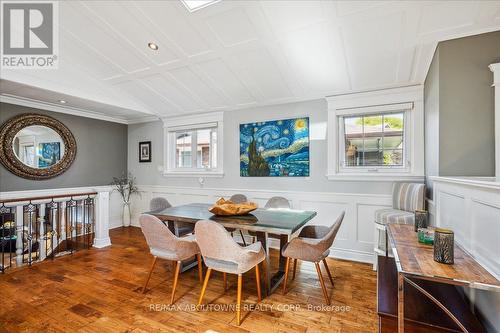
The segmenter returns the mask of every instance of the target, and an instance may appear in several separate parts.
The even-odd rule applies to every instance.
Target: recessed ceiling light
[[[181,0],[181,1],[187,9],[191,12],[193,12],[206,7],[214,4],[222,0]]]
[[[148,45],[149,48],[153,50],[158,50],[158,48],[159,48],[157,44],[153,42],[149,42]]]
[[[66,104],[67,102],[64,100],[59,100],[58,102],[62,104]]]

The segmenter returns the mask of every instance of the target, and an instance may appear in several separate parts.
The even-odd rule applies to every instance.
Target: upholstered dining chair
[[[203,220],[195,223],[195,235],[205,263],[208,268],[199,299],[198,305],[201,305],[203,298],[210,276],[212,270],[222,272],[224,276],[224,289],[226,289],[227,273],[238,275],[237,294],[236,317],[237,325],[240,325],[240,316],[242,285],[242,274],[250,270],[255,267],[256,284],[258,297],[258,301],[261,302],[261,293],[259,265],[265,258],[265,254],[260,242],[254,243],[245,247],[240,246],[231,236],[223,226],[213,221]]]
[[[382,209],[375,211],[375,230],[374,245],[375,259],[373,268],[376,269],[377,259],[377,254],[385,255],[387,247],[386,240],[386,225],[390,223],[401,224],[414,224],[415,220],[415,210],[423,210],[425,206],[425,185],[417,183],[396,183],[393,185],[392,196],[392,208]]]
[[[248,201],[247,197],[243,194],[235,194],[231,196],[229,200],[233,202],[234,203],[243,203]],[[241,230],[239,230],[240,235],[244,246],[246,246],[246,242],[243,234]],[[236,228],[226,228],[227,231],[231,233],[231,235],[232,237],[235,230],[236,232]]]
[[[168,208],[172,207],[172,206],[165,197],[153,197],[150,202],[150,213],[158,213]],[[174,232],[176,236],[183,236],[194,232],[194,224],[190,223],[176,222],[174,224]]]
[[[275,196],[268,199],[268,200],[265,205],[264,208],[269,209],[275,208],[276,209],[289,209],[291,208],[290,201],[287,199],[283,197],[279,196]],[[257,233],[253,231],[248,231],[249,235],[252,236],[252,242],[256,242]],[[270,234],[269,237],[274,238],[279,238],[279,235]]]
[[[295,278],[297,260],[301,260],[315,263],[316,269],[326,303],[330,305],[330,299],[327,292],[319,264],[322,260],[330,281],[333,287],[334,282],[325,258],[329,255],[331,247],[334,241],[343,220],[345,214],[344,210],[338,217],[333,225],[329,227],[325,226],[313,225],[305,226],[301,231],[297,237],[288,242],[282,250],[283,257],[286,257],[285,274],[283,285],[283,294],[285,294],[287,285],[289,267],[291,259],[294,259],[293,278]]]
[[[202,280],[202,267],[200,251],[195,239],[194,235],[179,238],[172,233],[157,217],[148,214],[144,214],[140,216],[139,220],[143,234],[150,249],[150,253],[154,256],[148,276],[143,287],[142,292],[144,293],[158,258],[168,260],[174,262],[174,278],[171,295],[170,304],[174,304],[176,286],[178,281],[179,273],[182,261],[196,256],[198,263],[198,273],[201,284]]]

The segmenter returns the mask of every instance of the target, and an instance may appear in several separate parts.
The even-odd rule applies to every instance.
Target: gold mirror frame
[[[0,161],[9,171],[18,176],[23,178],[35,180],[42,180],[55,177],[66,171],[71,165],[75,159],[77,150],[75,138],[69,129],[61,122],[51,117],[43,115],[31,113],[26,113],[14,117],[7,120],[0,128]],[[13,148],[13,141],[17,133],[24,128],[32,125],[44,126],[52,129],[59,134],[63,141],[65,147],[65,151],[62,159],[52,166],[42,169],[37,169],[26,165],[19,160],[15,154]]]

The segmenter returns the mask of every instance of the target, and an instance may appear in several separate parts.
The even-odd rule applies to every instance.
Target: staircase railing
[[[88,249],[93,245],[100,248],[109,244],[108,228],[109,192],[84,192],[78,193],[63,194],[44,196],[0,199],[0,272],[4,272],[8,268],[28,265],[48,259],[52,259],[65,254],[70,254],[83,249]]]

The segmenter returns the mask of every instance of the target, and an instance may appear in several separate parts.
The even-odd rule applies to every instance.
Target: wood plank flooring
[[[296,280],[289,280],[287,295],[281,295],[281,288],[258,304],[253,270],[243,276],[242,314],[241,326],[236,326],[233,308],[224,311],[223,306],[234,306],[236,299],[236,276],[228,275],[228,290],[224,293],[222,273],[213,272],[208,285],[203,304],[212,306],[198,311],[192,309],[196,303],[201,289],[196,269],[181,274],[177,288],[175,308],[168,307],[173,277],[172,264],[159,259],[145,295],[140,292],[152,260],[141,232],[139,228],[130,227],[111,230],[112,246],[104,249],[92,249],[8,272],[0,276],[0,332],[226,332],[375,332],[377,328],[376,301],[376,275],[371,269],[371,265],[328,259],[328,263],[334,277],[335,285],[333,289],[326,278],[326,283],[332,306],[323,309],[324,301],[314,265],[309,263],[298,263]],[[277,251],[272,251],[272,265],[277,266]],[[252,311],[247,310],[252,306],[260,308]]]

